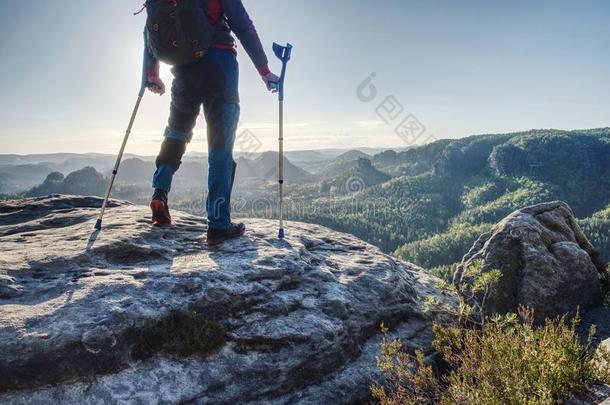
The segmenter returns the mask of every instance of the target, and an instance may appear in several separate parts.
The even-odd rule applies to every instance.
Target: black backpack
[[[147,17],[145,33],[147,45],[151,53],[158,59],[173,66],[179,66],[189,64],[201,58],[211,45],[216,29],[210,22],[205,11],[205,2],[201,0],[147,0],[145,4],[147,12]]]

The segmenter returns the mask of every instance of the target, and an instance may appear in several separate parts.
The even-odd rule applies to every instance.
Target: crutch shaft
[[[279,160],[278,164],[279,170],[279,212],[280,228],[283,228],[283,184],[284,180],[283,175],[284,162],[283,155],[283,102],[281,99],[279,102]]]
[[[103,218],[110,196],[118,171],[127,143],[130,134],[141,103],[143,96],[141,92],[138,97],[134,108],[119,152],[111,177],[101,209],[96,224],[96,229],[101,229],[101,225]]]

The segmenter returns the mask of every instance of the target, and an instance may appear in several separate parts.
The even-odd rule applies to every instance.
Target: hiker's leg
[[[169,192],[174,174],[180,167],[182,158],[186,150],[186,145],[191,141],[197,117],[200,111],[200,96],[197,92],[198,88],[191,78],[193,71],[174,71],[175,78],[172,87],[172,99],[168,124],[164,134],[164,140],[156,160],[156,170],[153,176],[153,188]]]
[[[160,152],[156,159],[156,170],[153,176],[153,188],[170,192],[173,176],[180,166],[182,157],[186,150],[186,145],[192,139],[192,134],[180,132],[170,127],[167,127],[164,136],[165,138],[162,144]]]
[[[222,87],[212,88],[204,97],[203,101],[207,127],[209,176],[208,175],[208,198],[207,202],[208,224],[210,228],[219,229],[226,229],[231,221],[231,195],[234,177],[235,163],[233,159],[233,149],[240,110],[238,95],[238,64],[234,53],[226,50],[210,50],[207,58],[221,68],[224,83]]]

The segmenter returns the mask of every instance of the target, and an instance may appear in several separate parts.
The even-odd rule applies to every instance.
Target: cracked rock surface
[[[381,338],[379,326],[382,321],[391,327],[391,334],[401,336],[409,348],[431,353],[431,316],[421,309],[426,296],[454,304],[454,299],[437,290],[436,279],[411,264],[399,261],[354,237],[314,225],[289,222],[285,241],[276,239],[276,221],[247,219],[247,236],[212,249],[204,246],[205,220],[174,211],[174,227],[152,228],[147,208],[112,200],[101,232],[91,234],[101,200],[92,197],[54,196],[35,199],[0,202],[0,403],[40,404],[173,403],[347,404],[367,402],[370,382],[380,377],[374,363]]]

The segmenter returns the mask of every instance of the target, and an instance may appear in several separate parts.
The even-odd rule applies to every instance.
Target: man
[[[168,206],[168,198],[173,176],[180,166],[182,157],[191,138],[202,105],[207,126],[208,160],[209,165],[207,211],[208,221],[207,244],[216,245],[228,239],[239,237],[245,233],[245,224],[231,222],[230,202],[236,167],[233,157],[233,148],[240,109],[238,90],[238,67],[235,42],[231,32],[235,34],[257,69],[268,89],[274,91],[274,84],[280,79],[269,70],[267,57],[251,19],[240,0],[202,0],[209,21],[216,29],[211,47],[202,58],[192,64],[171,68],[174,78],[171,91],[172,95],[169,119],[160,152],[156,160],[157,168],[153,177],[154,194],[150,205],[154,224],[171,224]],[[165,86],[159,76],[159,62],[147,51],[147,73],[150,92],[162,95],[165,91]]]

